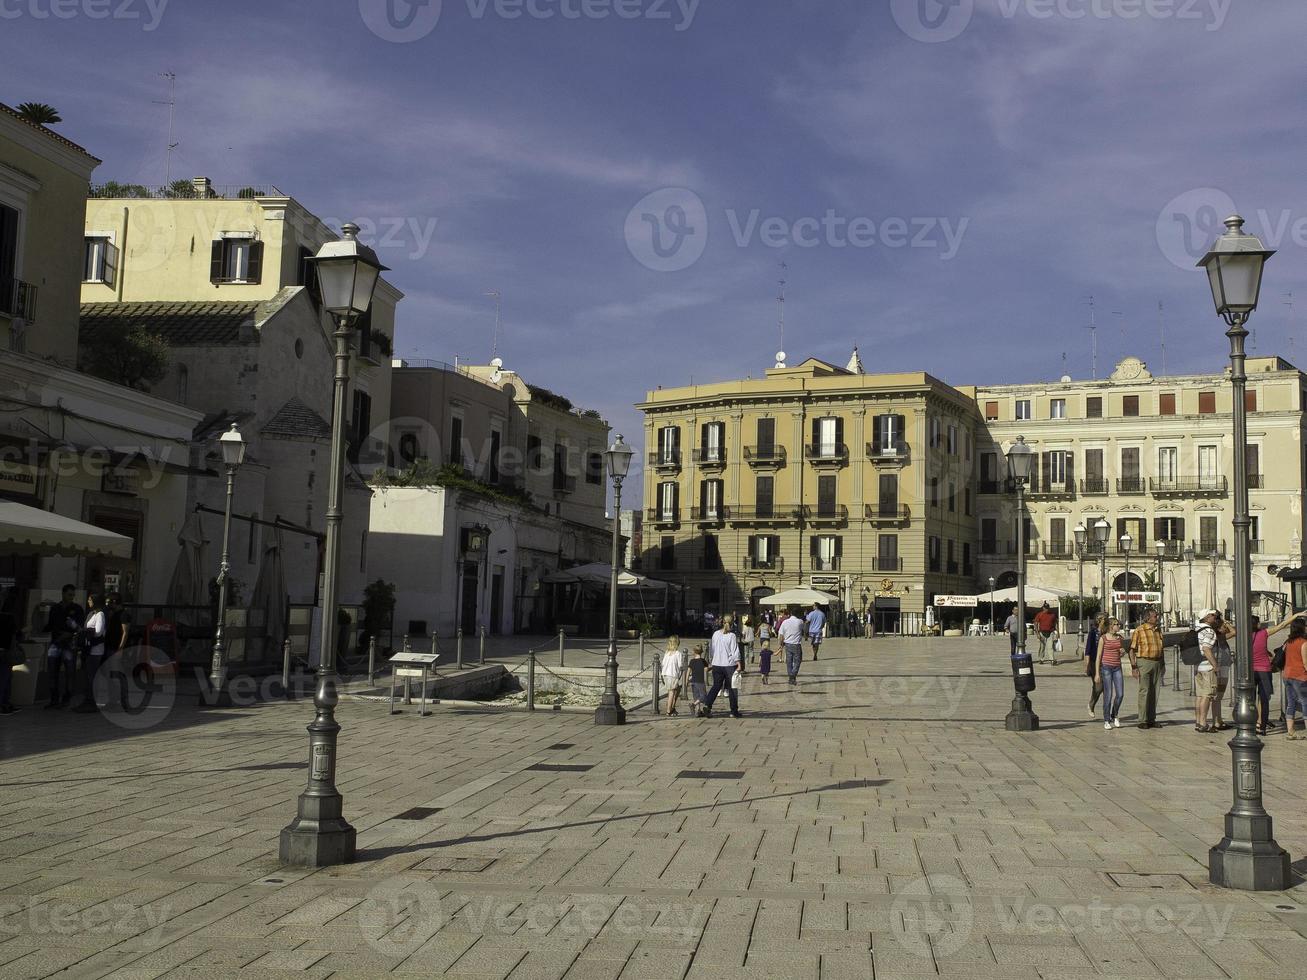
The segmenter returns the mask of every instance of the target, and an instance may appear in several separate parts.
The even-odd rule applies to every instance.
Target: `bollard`
[[[484,664],[485,645],[486,641],[487,630],[485,626],[480,627],[480,633],[478,653],[478,664]]]
[[[536,664],[535,653],[533,650],[528,650],[527,698],[528,700],[528,710],[532,711],[536,710],[535,703],[535,668]]]
[[[376,637],[374,636],[369,639],[368,658],[368,682],[371,687],[375,682],[375,670],[377,647]]]
[[[645,650],[645,638],[643,633],[640,633],[639,638],[639,656],[640,670],[643,671],[645,667],[645,661],[646,657]]]
[[[463,634],[460,628],[456,633],[456,661],[457,669],[462,670],[464,666],[463,659]]]
[[[282,673],[283,695],[287,700],[292,699],[290,673],[291,675],[291,659],[292,645],[289,637],[283,642],[283,664]]]
[[[401,650],[405,652],[410,652],[411,650],[410,636],[404,633]]]
[[[653,713],[658,716],[661,713],[659,704],[660,694],[660,673],[656,666],[652,673],[652,701]]]
[[[434,657],[438,656],[438,644],[436,634],[433,632],[431,639],[431,653]],[[432,662],[431,668],[433,676],[438,676],[438,660]]]
[[[559,649],[559,667],[565,667],[565,632],[560,628],[558,637]]]

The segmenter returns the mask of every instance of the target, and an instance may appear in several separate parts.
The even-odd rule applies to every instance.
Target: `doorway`
[[[475,561],[463,563],[461,595],[459,630],[464,636],[472,636],[476,633],[478,601],[479,567]]]
[[[882,634],[896,634],[900,632],[901,622],[900,599],[896,597],[878,597],[875,600],[874,615],[876,632]]]
[[[490,613],[489,634],[498,635],[501,631],[501,625],[503,616],[504,584],[505,572],[503,567],[495,567],[491,581]]]

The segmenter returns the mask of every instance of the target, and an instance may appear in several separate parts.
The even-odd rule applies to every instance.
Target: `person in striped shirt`
[[[1122,666],[1122,656],[1124,647],[1120,620],[1111,617],[1107,624],[1107,631],[1099,639],[1098,654],[1100,671],[1103,681],[1103,697],[1104,729],[1109,730],[1121,727],[1118,715],[1124,695],[1124,686]]]

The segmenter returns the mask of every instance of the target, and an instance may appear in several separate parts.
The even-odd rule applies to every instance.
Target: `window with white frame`
[[[108,235],[98,235],[85,237],[84,256],[83,283],[101,283],[112,287],[115,282],[118,259],[118,250]]]
[[[1159,447],[1158,452],[1158,481],[1164,485],[1174,485],[1179,477],[1178,456],[1178,449],[1174,447]]]
[[[1068,479],[1068,461],[1069,453],[1065,451],[1049,451],[1048,456],[1048,483],[1050,487],[1064,487]]]
[[[1201,486],[1210,486],[1215,484],[1218,478],[1218,447],[1214,445],[1207,445],[1198,447],[1198,475]]]
[[[1031,409],[1031,401],[1028,399],[1018,399],[1015,404],[1016,410],[1015,416],[1017,420],[1029,420],[1032,418]]]
[[[840,554],[840,540],[838,536],[832,535],[822,535],[813,538],[813,548],[814,570],[819,571],[837,571]]]
[[[211,282],[218,284],[257,284],[261,282],[263,243],[254,239],[251,235],[238,235],[232,234],[213,241],[211,252]]]
[[[671,520],[676,518],[678,491],[678,484],[674,482],[664,482],[659,484],[658,491],[658,517],[663,520]]]
[[[1066,419],[1066,400],[1063,398],[1055,398],[1050,400],[1050,419]]]

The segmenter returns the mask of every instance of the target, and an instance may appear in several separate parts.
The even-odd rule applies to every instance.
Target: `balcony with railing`
[[[905,524],[911,520],[911,513],[908,505],[869,504],[865,504],[865,517],[871,523],[880,525]]]
[[[802,509],[803,518],[807,523],[815,525],[833,525],[846,523],[848,519],[848,508],[845,504],[830,506],[819,506],[805,505]]]
[[[1030,488],[1025,495],[1032,500],[1052,500],[1073,499],[1075,495],[1075,485],[1073,481],[1049,482]]]
[[[773,445],[760,445],[758,446],[745,446],[744,451],[745,461],[751,466],[761,469],[766,468],[780,468],[786,464],[787,456],[786,450],[783,446]]]
[[[1075,557],[1074,541],[1062,540],[1045,540],[1043,549],[1045,557],[1051,559],[1062,559]]]
[[[731,509],[725,505],[705,508],[697,507],[691,508],[690,519],[692,523],[701,524],[722,524],[731,517]]]
[[[1225,496],[1228,492],[1227,478],[1221,477],[1178,478],[1162,480],[1153,478],[1149,481],[1152,494],[1156,496],[1206,496]]]
[[[1140,477],[1124,477],[1116,479],[1116,491],[1118,495],[1144,495],[1147,491],[1147,481]]]
[[[1166,559],[1177,559],[1182,557],[1186,546],[1185,542],[1181,540],[1176,540],[1160,539],[1163,546],[1162,553],[1162,557]],[[1156,540],[1153,546],[1153,552],[1155,558],[1157,554]]]
[[[707,469],[723,468],[726,464],[726,449],[721,446],[698,447],[694,452],[694,461],[700,468]]]
[[[1264,482],[1264,478],[1263,474],[1257,473],[1248,475],[1248,489],[1253,490],[1258,490],[1265,489]]]
[[[904,464],[910,459],[910,447],[904,440],[892,443],[885,443],[871,442],[866,444],[866,452],[868,459],[875,463],[888,464]]]
[[[22,319],[29,325],[36,322],[36,298],[39,287],[19,279],[0,280],[0,314]]]
[[[732,523],[741,524],[787,524],[797,520],[801,514],[799,508],[793,505],[784,505],[758,506],[733,506],[729,508],[729,519]]]
[[[816,443],[805,446],[805,456],[809,463],[816,467],[840,467],[848,464],[849,458],[848,446],[842,443]]]
[[[1080,480],[1080,494],[1087,496],[1104,496],[1110,494],[1110,483],[1107,479],[1099,478],[1088,478]]]
[[[872,567],[876,572],[887,573],[901,573],[903,570],[903,559],[897,556],[881,556],[877,555],[872,560]]]
[[[655,470],[661,472],[669,472],[680,471],[681,465],[680,450],[661,449],[649,454],[648,465]]]
[[[779,556],[773,556],[766,558],[759,558],[755,556],[749,556],[745,558],[744,567],[747,570],[762,571],[783,571],[784,567],[784,560]]]
[[[647,509],[645,522],[656,526],[674,526],[680,524],[680,508],[656,507]]]
[[[978,484],[978,493],[982,495],[994,495],[1015,493],[1015,486],[1010,479],[988,479],[982,478]]]
[[[1225,559],[1227,554],[1226,549],[1226,541],[1222,540],[1201,540],[1194,544],[1195,560],[1210,560],[1214,557],[1219,560]]]
[[[812,570],[818,572],[835,572],[839,571],[840,563],[840,557],[825,558],[815,557],[811,560]]]

